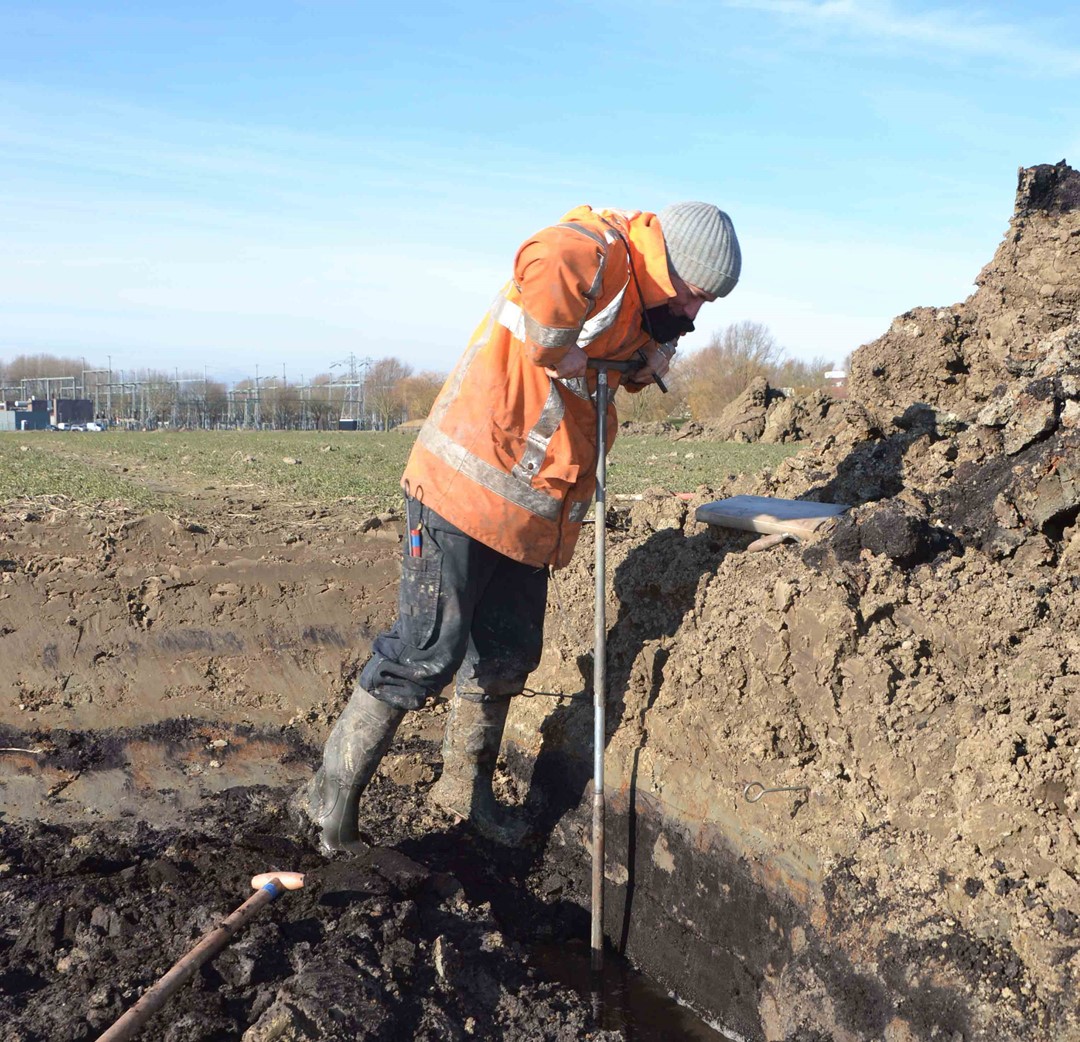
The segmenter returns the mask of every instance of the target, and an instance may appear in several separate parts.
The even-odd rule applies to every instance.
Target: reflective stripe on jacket
[[[414,447],[404,474],[412,495],[476,539],[511,558],[534,566],[568,564],[595,491],[595,370],[577,379],[553,379],[545,373],[576,343],[591,357],[625,361],[650,341],[641,328],[641,306],[654,307],[674,296],[660,224],[654,214],[579,207],[523,244],[515,258],[514,277],[498,295],[438,397]],[[608,429],[613,443],[618,422],[612,406]],[[610,384],[617,387],[619,374],[610,372]],[[630,275],[630,255],[637,279]]]

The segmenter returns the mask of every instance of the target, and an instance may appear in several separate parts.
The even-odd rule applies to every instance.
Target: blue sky
[[[848,0],[594,0],[547,4],[279,2],[217,4],[0,2],[0,361],[23,352],[83,356],[92,364],[203,371],[229,381],[255,371],[311,376],[346,356],[396,356],[417,368],[449,369],[500,284],[522,239],[579,203],[657,210],[680,198],[714,201],[732,214],[743,247],[743,279],[730,297],[703,310],[687,346],[699,346],[731,321],[761,321],[793,356],[840,359],[910,307],[962,301],[1002,237],[1011,213],[1017,167],[1066,159],[1080,165],[1080,15],[1072,5],[1035,2],[951,6]]]

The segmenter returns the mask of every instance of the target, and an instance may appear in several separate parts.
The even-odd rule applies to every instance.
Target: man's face
[[[668,300],[668,306],[673,314],[693,322],[703,304],[714,301],[716,298],[682,280],[675,271],[670,271],[671,279],[676,295]]]
[[[661,305],[647,309],[643,317],[643,327],[658,343],[675,343],[686,333],[694,330],[694,319],[703,304],[715,298],[685,282],[675,272],[670,272],[676,295]]]

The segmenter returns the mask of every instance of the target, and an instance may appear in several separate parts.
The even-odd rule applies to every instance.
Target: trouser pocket
[[[399,612],[401,635],[406,644],[419,649],[427,648],[432,641],[438,614],[441,579],[441,552],[432,544],[426,551],[430,555],[422,557],[403,556],[403,568],[399,594]]]

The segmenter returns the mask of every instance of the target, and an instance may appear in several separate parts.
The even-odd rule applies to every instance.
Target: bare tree
[[[312,378],[307,406],[309,417],[315,429],[323,430],[336,428],[342,405],[343,389],[337,387],[331,373],[322,373]]]
[[[792,389],[795,393],[802,394],[825,386],[824,374],[833,367],[832,362],[821,357],[815,357],[809,361],[787,358],[769,374],[768,378],[771,385],[775,387]]]
[[[178,416],[179,405],[178,386],[175,373],[169,374],[153,370],[145,369],[136,371],[135,378],[139,386],[139,415],[143,424],[151,429],[163,424],[172,424],[174,416]]]
[[[446,375],[432,371],[424,371],[417,374],[405,377],[401,388],[407,416],[409,420],[426,418],[430,411],[438,394],[446,380]]]
[[[406,413],[406,401],[403,388],[406,379],[412,375],[412,368],[396,358],[383,358],[373,363],[369,368],[364,388],[366,407],[376,419],[376,426],[385,431],[403,420]]]
[[[259,395],[261,419],[263,423],[280,430],[299,428],[300,400],[297,386],[288,385],[276,376],[260,379]]]
[[[225,424],[227,416],[227,386],[220,381],[204,380],[202,391],[202,399],[203,421],[201,425],[212,430]]]
[[[742,392],[755,377],[766,376],[780,362],[783,352],[765,325],[745,321],[731,325],[711,338],[708,344],[685,360],[690,410],[696,419],[717,417],[725,406]]]
[[[64,358],[48,354],[33,355],[24,354],[13,357],[5,366],[4,382],[13,386],[24,379],[34,379],[48,377],[72,377],[78,379],[87,365],[82,358]]]
[[[765,325],[746,321],[731,325],[721,332],[714,335],[705,347],[687,357],[682,363],[680,379],[684,381],[690,412],[696,420],[714,418],[756,378],[763,377],[774,387],[787,387],[801,393],[824,385],[824,372],[830,368],[830,363],[821,358],[805,361],[788,357]]]

